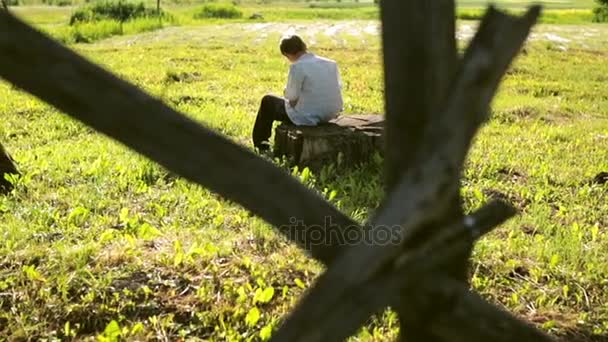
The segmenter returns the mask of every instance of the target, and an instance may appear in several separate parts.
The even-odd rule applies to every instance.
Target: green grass
[[[544,9],[539,21],[542,23],[551,24],[582,24],[594,22],[594,15],[591,9]],[[485,13],[485,9],[479,8],[459,8],[457,11],[457,18],[463,20],[481,20]],[[524,13],[526,9],[508,9],[509,12],[515,15],[520,15]]]
[[[72,8],[64,7],[42,6],[23,6],[19,7],[15,7],[11,8],[12,13],[26,20],[31,23],[41,27],[50,26],[60,26],[67,25],[69,22],[70,16],[73,10]]]
[[[49,339],[110,340],[118,334],[125,340],[197,338],[208,340],[254,340],[267,337],[323,268],[275,234],[271,227],[235,205],[206,190],[182,180],[13,87],[0,82],[0,141],[13,154],[24,174],[13,194],[0,198],[0,339]],[[608,335],[608,255],[608,186],[588,183],[597,173],[608,170],[608,97],[605,91],[608,69],[607,25],[540,25],[507,76],[493,105],[493,118],[483,128],[468,159],[462,190],[467,210],[473,210],[495,196],[506,198],[518,207],[521,214],[481,241],[473,256],[472,283],[477,292],[553,334],[579,336],[583,342]],[[75,50],[141,87],[200,122],[246,146],[261,96],[282,91],[288,65],[276,50],[279,37],[293,26],[317,53],[336,59],[341,65],[347,114],[383,111],[382,71],[376,21],[289,21],[282,23],[192,21],[181,27],[74,45]],[[383,198],[380,159],[352,170],[330,167],[320,174],[292,170],[293,175],[325,196],[342,210],[363,222]],[[360,341],[391,341],[397,336],[396,314],[387,312],[374,319],[357,335]],[[55,33],[50,15],[36,8],[41,25]],[[459,33],[465,35],[473,30],[474,22],[460,24]]]
[[[533,3],[538,3],[543,4],[543,6],[549,9],[591,9],[595,4],[595,0],[542,0],[538,1],[520,0],[455,0],[459,7],[474,7],[476,8],[485,7],[490,4],[493,3],[503,8],[516,9],[524,8]]]

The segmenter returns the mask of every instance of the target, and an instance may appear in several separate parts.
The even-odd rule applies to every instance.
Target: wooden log
[[[367,161],[377,152],[382,154],[383,144],[384,117],[380,115],[343,115],[327,123],[316,126],[296,126],[288,124],[282,124],[275,129],[275,145],[274,153],[276,157],[287,157],[291,164],[309,168],[313,170],[318,170],[330,163],[336,163],[341,166],[350,166]]]

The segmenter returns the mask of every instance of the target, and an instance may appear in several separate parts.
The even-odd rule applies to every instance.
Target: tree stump
[[[316,126],[296,126],[289,124],[282,124],[275,129],[275,137],[274,156],[279,157],[286,157],[291,164],[309,168],[313,170],[320,170],[323,166],[333,163],[337,163],[341,166],[350,166],[367,161],[377,152],[381,153],[383,149],[384,116],[380,115],[343,115],[326,123]]]

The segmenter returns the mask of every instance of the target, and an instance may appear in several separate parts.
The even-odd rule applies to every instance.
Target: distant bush
[[[164,27],[164,24],[155,18],[142,18],[132,20],[122,23],[116,20],[103,20],[94,22],[80,23],[76,25],[62,27],[52,33],[53,37],[66,44],[79,43],[90,43],[113,36],[151,31]]]
[[[104,20],[114,20],[122,22],[138,18],[156,17],[159,15],[155,9],[150,9],[145,7],[144,3],[140,3],[117,1],[104,1],[92,4],[82,8],[73,13],[70,19],[70,25],[87,22],[94,22]],[[164,16],[162,10],[160,14]]]
[[[235,6],[231,4],[206,4],[199,10],[195,13],[195,18],[219,18],[230,19],[241,18],[243,15],[242,11]]]
[[[597,4],[593,11],[594,15],[593,21],[596,22],[608,22],[608,0],[596,0]]]
[[[63,38],[66,42],[83,43],[90,43],[102,39],[116,35],[121,35],[123,32],[119,23],[115,21],[106,20],[93,23],[86,23],[82,25],[74,26],[71,30],[67,31],[67,35]]]

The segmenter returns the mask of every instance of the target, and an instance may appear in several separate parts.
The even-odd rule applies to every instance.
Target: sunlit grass
[[[15,157],[23,174],[13,194],[0,198],[0,339],[93,339],[118,335],[127,340],[148,340],[152,338],[226,340],[265,339],[323,268],[278,236],[267,224],[214,194],[179,178],[5,83],[0,83],[0,141]],[[469,157],[461,189],[467,212],[498,196],[518,206],[521,214],[481,241],[473,256],[472,285],[485,296],[551,333],[608,334],[608,253],[608,185],[591,184],[592,177],[608,168],[608,99],[605,90],[608,72],[606,36],[608,25],[541,25],[509,72],[493,105],[493,118],[484,126]],[[383,83],[380,45],[376,21],[300,20],[256,26],[253,20],[202,22],[193,20],[184,26],[71,46],[80,53],[139,86],[198,121],[228,136],[233,141],[250,148],[249,136],[260,99],[265,93],[279,93],[284,85],[288,65],[276,49],[279,36],[290,28],[304,37],[315,52],[335,59],[340,65],[345,86],[346,113],[379,113],[383,111]],[[329,199],[346,213],[363,222],[382,200],[382,159],[378,158],[351,171],[332,165],[319,174],[290,169],[294,176]],[[395,313],[387,312],[369,323],[357,336],[364,341],[394,341],[398,326]],[[475,22],[460,22],[459,33],[472,32]],[[105,33],[116,29],[113,23],[102,23]],[[125,33],[136,33],[140,28],[126,29]]]

